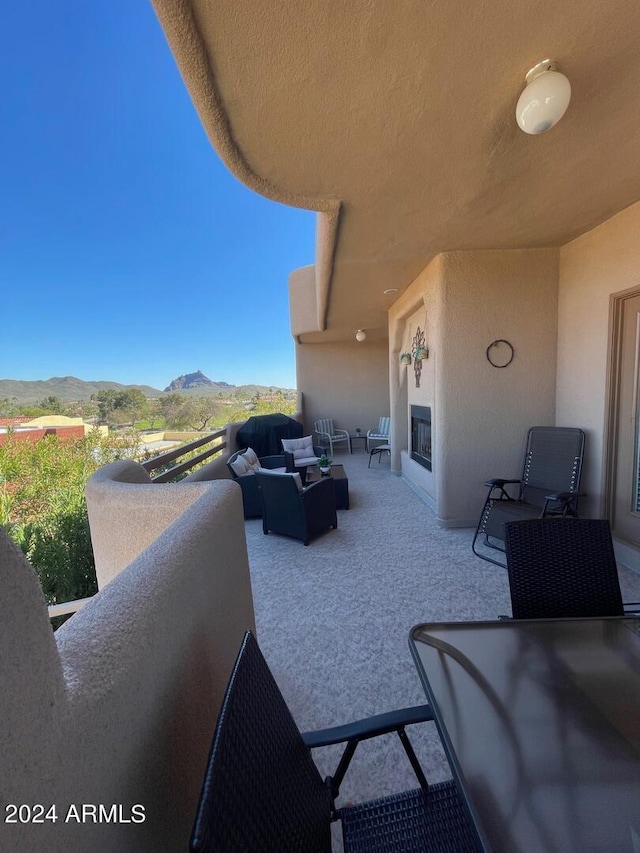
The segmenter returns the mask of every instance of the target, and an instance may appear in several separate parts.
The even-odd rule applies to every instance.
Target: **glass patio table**
[[[484,850],[517,853],[533,851],[638,853],[640,849],[640,618],[607,618],[558,620],[511,620],[492,622],[423,624],[411,629],[410,647],[456,780]]]

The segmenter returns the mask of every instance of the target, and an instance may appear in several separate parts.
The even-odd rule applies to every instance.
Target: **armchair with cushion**
[[[313,436],[310,435],[305,437],[292,439],[281,439],[283,450],[286,457],[288,471],[298,471],[301,475],[303,482],[305,478],[306,467],[310,465],[316,465],[318,457],[322,456],[326,451],[325,447],[313,444]]]
[[[390,444],[390,417],[386,417],[380,417],[377,429],[371,429],[367,431],[366,440],[366,451],[371,452],[371,441],[381,442],[384,444]]]
[[[304,488],[299,473],[285,473],[261,470],[256,472],[255,476],[259,487],[262,504],[263,532],[267,534],[272,532],[302,540],[305,546],[309,541],[330,528],[337,529],[337,518],[334,479],[327,477]]]
[[[245,518],[258,518],[262,516],[262,504],[257,481],[254,473],[261,468],[284,472],[288,470],[286,454],[262,457],[260,459],[252,448],[247,448],[234,453],[227,461],[227,466],[233,478],[240,486],[242,491],[244,515]]]
[[[351,452],[351,445],[348,432],[343,429],[339,429],[334,426],[333,419],[319,419],[314,422],[314,426],[319,442],[329,443],[330,453],[333,457],[334,451],[334,444],[345,441],[350,454]]]

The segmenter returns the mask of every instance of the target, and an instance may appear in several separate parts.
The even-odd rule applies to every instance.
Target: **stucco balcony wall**
[[[14,824],[0,821],[0,850],[129,853],[186,850],[219,705],[244,631],[255,626],[240,489],[229,481],[170,486],[175,506],[171,516],[165,486],[126,482],[122,465],[137,467],[135,463],[115,463],[116,471],[101,470],[100,497],[106,525],[103,542],[118,544],[121,561],[138,546],[124,540],[140,539],[146,546],[78,613],[53,635],[38,579],[13,543],[0,530],[0,580],[4,610],[1,631],[0,681],[2,685],[0,767],[3,784],[3,818],[5,803],[56,805],[57,822]],[[100,812],[82,812],[83,805],[105,807],[113,821],[99,820]],[[144,807],[144,822],[132,822],[132,806]]]

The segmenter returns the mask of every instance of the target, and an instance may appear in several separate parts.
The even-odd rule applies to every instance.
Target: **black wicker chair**
[[[299,490],[297,483],[302,481],[299,474],[287,474],[258,471],[255,476],[259,487],[262,504],[263,532],[268,535],[269,531],[299,539],[306,545],[314,538],[330,528],[337,528],[337,519],[335,489],[333,479],[328,477]]]
[[[528,432],[522,474],[519,480],[495,479],[487,481],[488,492],[472,544],[472,550],[478,557],[505,568],[504,551],[504,526],[507,522],[530,518],[540,518],[548,516],[566,516],[577,517],[580,480],[584,450],[584,433],[581,429],[556,427],[532,427]],[[479,550],[478,545],[491,550]]]
[[[505,524],[505,541],[513,617],[518,619],[622,616],[624,612],[609,522],[604,519],[579,519],[567,517],[524,520]]]
[[[242,476],[238,476],[233,469],[232,464],[238,457],[246,453],[246,448],[233,454],[227,461],[227,467],[234,481],[240,485],[242,491],[244,518],[258,518],[262,516],[262,503],[257,481],[254,474],[246,474]],[[293,470],[285,453],[271,456],[261,457],[259,461],[261,466],[266,469],[278,469],[284,471]]]
[[[392,712],[335,729],[301,735],[252,634],[247,631],[219,714],[189,848],[197,853],[331,853],[330,822],[341,819],[345,853],[390,853],[394,851],[429,853],[462,853],[477,850],[475,836],[453,781],[428,785],[405,732],[405,725],[432,720],[431,708],[427,705]],[[421,787],[364,804],[337,809],[334,802],[350,760],[360,741],[394,731],[398,732]],[[311,757],[311,748],[343,742],[347,744],[335,775],[323,781]]]

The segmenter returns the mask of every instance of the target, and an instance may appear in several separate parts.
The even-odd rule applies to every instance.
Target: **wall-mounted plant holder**
[[[410,365],[412,360],[411,353],[405,352],[400,355],[400,360],[401,364],[408,365]]]
[[[412,350],[414,362],[415,385],[416,389],[420,387],[420,379],[422,368],[422,359],[428,357],[428,351],[425,340],[425,333],[418,326],[412,341]]]

